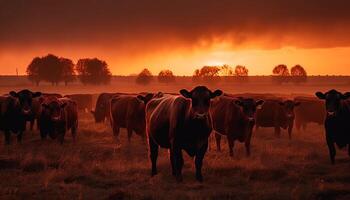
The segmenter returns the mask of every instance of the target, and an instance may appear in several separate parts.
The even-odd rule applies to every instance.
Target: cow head
[[[143,102],[144,102],[145,106],[154,96],[154,94],[150,93],[143,96],[144,95],[138,95],[137,98],[138,99]]]
[[[283,109],[287,119],[294,119],[295,115],[294,113],[294,109],[295,107],[300,105],[300,102],[296,102],[292,100],[285,100],[287,101],[279,102],[280,107],[281,105]]]
[[[9,94],[13,97],[18,99],[20,104],[22,115],[23,113],[26,117],[27,116],[32,114],[32,102],[33,98],[35,98],[41,96],[41,92],[36,92],[34,93],[28,90],[23,90],[19,92],[11,91]]]
[[[201,119],[205,119],[209,115],[210,101],[211,99],[216,97],[222,95],[223,92],[221,90],[217,90],[213,92],[208,89],[207,87],[203,86],[197,86],[197,87],[190,91],[188,91],[185,89],[180,90],[180,94],[186,98],[190,98],[192,106],[191,110],[194,116],[194,118]]]
[[[332,117],[332,116],[336,116],[340,108],[341,102],[341,100],[344,100],[349,98],[350,96],[350,92],[347,92],[343,94],[333,89],[325,93],[320,92],[316,92],[315,95],[320,99],[325,100],[326,104],[326,108],[327,116]]]
[[[61,120],[63,116],[62,117],[62,112],[64,108],[67,104],[65,103],[61,103],[58,101],[52,101],[48,103],[43,103],[42,105],[45,110],[45,111],[50,118],[51,121],[56,122]]]
[[[241,107],[243,112],[248,119],[250,123],[255,124],[256,115],[256,111],[258,107],[262,105],[264,102],[264,100],[259,100],[255,101],[254,99],[250,98],[239,98],[239,99],[235,101],[235,105],[236,104]]]

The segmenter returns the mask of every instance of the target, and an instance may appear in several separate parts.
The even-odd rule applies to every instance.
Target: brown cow
[[[121,95],[113,97],[110,101],[110,115],[111,124],[116,141],[118,142],[118,136],[121,128],[126,128],[128,133],[128,141],[130,142],[133,130],[137,135],[144,137],[145,135],[145,104],[153,98],[154,94],[148,94],[144,96],[140,95],[136,96],[132,95]]]
[[[71,95],[65,95],[65,97],[69,98],[77,103],[77,107],[79,111],[89,111],[91,110],[93,106],[92,99],[92,95],[90,94],[73,94]]]
[[[250,144],[253,128],[255,124],[256,114],[256,108],[264,103],[263,99],[255,101],[256,100],[249,98],[235,98],[224,96],[225,97],[220,97],[213,101],[211,107],[211,112],[213,120],[213,127],[216,133],[215,135],[216,139],[217,146],[217,150],[220,151],[221,149],[220,143],[221,139],[221,135],[227,136],[229,146],[230,156],[233,156],[234,141],[237,140],[240,142],[244,142],[245,144],[247,156],[251,155],[250,154]]]
[[[104,120],[108,120],[110,116],[110,100],[115,96],[119,94],[117,93],[101,93],[98,97],[97,101],[96,102],[95,110],[92,110],[91,112],[94,118],[96,123],[100,123],[106,121]]]
[[[264,104],[263,103],[262,108],[257,111],[257,115],[256,124],[257,128],[260,127],[274,127],[275,129],[275,135],[280,136],[280,128],[286,129],[288,128],[289,139],[291,139],[292,130],[293,128],[295,115],[294,112],[294,107],[299,106],[301,102],[295,102],[291,100],[281,101],[282,100],[272,99],[270,100],[266,100]]]
[[[295,125],[298,130],[302,129],[301,128],[305,131],[308,123],[316,123],[320,125],[323,125],[325,119],[326,113],[324,107],[324,102],[316,98],[312,97],[304,97],[301,96],[293,98],[295,99],[293,100],[301,103],[301,105],[295,108]]]
[[[40,133],[43,140],[49,135],[52,139],[59,138],[60,143],[63,144],[64,140],[65,133],[70,130],[74,141],[76,140],[76,133],[78,126],[78,117],[77,106],[76,102],[68,98],[58,98],[54,99],[50,99],[49,101],[42,104],[43,108],[40,117]]]
[[[173,174],[179,182],[182,181],[182,171],[183,163],[182,150],[185,150],[191,157],[195,156],[196,178],[199,182],[203,180],[201,169],[202,169],[202,162],[208,147],[208,138],[212,130],[212,121],[210,111],[210,103],[211,99],[221,95],[223,91],[219,90],[212,92],[205,86],[199,86],[190,91],[184,89],[180,91],[182,96],[167,96],[151,100],[146,107],[146,123],[149,146],[150,156],[152,164],[152,168],[151,172],[152,176],[157,175],[157,168],[156,164],[158,155],[158,149],[159,147],[170,149],[170,158]]]

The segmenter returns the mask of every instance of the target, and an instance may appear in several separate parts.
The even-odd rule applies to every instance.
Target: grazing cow
[[[324,102],[316,98],[312,97],[303,97],[299,96],[294,98],[294,101],[300,102],[302,104],[301,105],[295,108],[295,125],[298,130],[301,130],[301,127],[305,132],[308,123],[316,123],[320,125],[321,125],[325,122],[324,121],[326,114],[324,107]]]
[[[44,139],[49,135],[53,139],[58,138],[60,143],[63,144],[64,140],[65,133],[70,130],[74,141],[76,140],[76,133],[78,126],[78,115],[77,106],[76,102],[68,98],[57,98],[55,99],[50,99],[49,101],[42,104],[42,112],[40,116],[40,130],[41,138]]]
[[[208,147],[208,138],[212,130],[212,120],[210,112],[210,103],[211,99],[221,95],[223,91],[217,90],[214,92],[210,91],[206,86],[199,86],[190,91],[183,89],[179,93],[183,96],[165,96],[161,98],[152,99],[146,106],[146,123],[149,146],[150,156],[152,164],[152,168],[151,172],[152,176],[157,175],[157,168],[156,164],[158,155],[158,149],[159,147],[170,149],[170,158],[172,169],[172,173],[178,182],[182,182],[182,171],[183,163],[182,150],[185,150],[191,157],[195,156],[196,178],[199,181],[203,181],[201,169],[202,169],[202,162]]]
[[[2,110],[4,114],[3,117],[6,118],[7,115],[9,119],[4,119],[4,125],[3,129],[5,133],[5,143],[10,145],[10,132],[17,133],[17,139],[20,144],[22,141],[23,133],[26,129],[26,125],[28,121],[32,123],[35,119],[35,115],[32,109],[32,102],[34,98],[41,96],[41,92],[36,92],[34,93],[26,89],[19,92],[10,91],[10,96],[6,96],[1,99],[4,101]],[[11,124],[7,124],[7,121],[10,119],[13,121]],[[10,127],[14,124],[16,124],[16,127]]]
[[[130,142],[133,130],[137,135],[144,137],[145,135],[145,104],[153,98],[154,94],[148,94],[144,96],[140,95],[136,96],[132,95],[122,95],[113,97],[110,102],[110,118],[114,136],[117,142],[120,128],[126,128],[128,133],[128,141]]]
[[[103,93],[99,95],[97,100],[96,103],[95,110],[91,112],[94,117],[96,123],[99,123],[104,122],[104,121],[109,119],[110,115],[110,100],[115,96],[119,94],[117,93]]]
[[[281,128],[286,129],[288,128],[288,132],[289,138],[290,140],[293,128],[295,115],[294,113],[294,109],[295,107],[300,105],[300,102],[296,102],[291,100],[282,101],[277,99],[271,99],[269,100],[265,100],[264,105],[263,103],[262,108],[257,111],[257,115],[256,124],[257,127],[274,127],[275,129],[275,135],[280,136],[280,131]]]
[[[336,151],[334,143],[340,148],[346,147],[348,144],[348,154],[350,157],[350,98],[350,91],[343,94],[335,90],[331,90],[325,93],[320,92],[316,92],[316,96],[320,99],[325,100],[326,113],[326,117],[324,123],[326,135],[327,145],[328,145],[331,163],[334,164],[335,160]]]
[[[77,104],[77,109],[80,111],[84,111],[91,110],[93,106],[92,99],[92,95],[90,94],[74,94],[70,95],[66,95],[63,97],[66,97],[76,102]]]
[[[248,157],[250,154],[250,144],[253,128],[255,124],[256,116],[256,108],[264,103],[263,99],[255,101],[255,100],[251,98],[235,98],[224,96],[225,97],[220,97],[213,101],[211,107],[211,112],[213,120],[213,127],[216,133],[215,135],[216,139],[217,149],[219,152],[221,149],[220,143],[221,139],[221,135],[227,136],[229,146],[230,156],[233,156],[233,152],[234,144],[235,140],[245,143],[246,151]]]

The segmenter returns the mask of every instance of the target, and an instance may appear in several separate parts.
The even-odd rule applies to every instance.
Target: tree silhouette
[[[28,79],[33,82],[38,86],[39,84],[43,79],[42,66],[42,62],[41,58],[37,57],[35,57],[28,66],[26,70],[26,72],[28,75]]]
[[[235,76],[241,77],[245,77],[248,76],[249,71],[245,66],[237,65],[235,68],[235,73],[234,71]]]
[[[153,79],[153,76],[151,72],[146,68],[144,68],[138,75],[136,79],[136,83],[142,85],[146,85],[150,84]]]
[[[295,66],[291,68],[291,75],[293,78],[293,80],[295,83],[306,82],[307,78],[307,73],[305,69],[300,65],[295,65]]]
[[[273,75],[280,76],[289,76],[290,74],[288,69],[286,65],[282,64],[279,65],[275,66],[277,67],[274,67],[273,71]]]
[[[289,71],[287,66],[283,64],[281,64],[274,67],[273,72],[272,70],[274,76],[273,79],[274,80],[279,83],[287,82],[289,80],[288,78],[290,75]]]
[[[57,84],[61,81],[65,81],[67,83],[66,84],[74,78],[74,72],[73,67],[74,65],[72,61],[66,58],[59,58],[58,56],[51,54],[46,55],[48,56],[40,57],[35,57],[28,66],[26,72],[28,75],[28,79],[36,83],[38,86],[40,82],[44,80],[52,83],[52,85],[59,85]]]
[[[158,77],[158,81],[162,83],[166,83],[175,82],[175,76],[174,76],[172,71],[170,70],[163,70],[159,72]]]
[[[80,81],[85,85],[88,84],[94,84],[98,85],[102,84],[106,84],[110,83],[111,77],[112,75],[108,67],[108,65],[105,61],[95,58],[89,59],[91,58],[85,58],[83,59],[79,59],[76,66],[76,70],[79,76]]]
[[[73,64],[72,60],[65,58],[60,58],[60,62],[63,68],[62,73],[62,78],[66,86],[67,86],[69,82],[73,82],[75,79],[74,62]]]
[[[220,75],[223,76],[233,76],[234,74],[234,70],[229,65],[225,64],[221,66],[220,69]]]
[[[202,80],[206,82],[214,83],[220,80],[219,74],[220,70],[220,68],[216,66],[204,66],[200,69],[198,69],[194,71],[193,79],[191,80],[195,81],[199,81]]]

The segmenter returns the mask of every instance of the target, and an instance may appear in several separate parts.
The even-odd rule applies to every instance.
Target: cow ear
[[[264,102],[264,100],[257,100],[256,102],[256,106],[261,106]]]
[[[213,92],[211,92],[211,98],[214,98],[218,96],[220,96],[224,93],[220,90],[216,90]]]
[[[235,104],[239,106],[242,106],[242,102],[239,100],[235,100]]]
[[[347,92],[342,95],[342,99],[348,99],[350,96],[350,92]]]
[[[59,107],[64,108],[68,105],[67,104],[66,101],[65,103],[64,103]]]
[[[321,92],[316,92],[315,95],[320,99],[325,99],[325,94]]]
[[[11,91],[9,94],[13,97],[17,98],[18,97],[18,93],[14,92],[16,91]]]
[[[281,105],[282,106],[286,104],[283,102],[278,102],[280,106]]]
[[[192,96],[191,92],[187,91],[186,89],[182,89],[181,91],[180,89],[180,93],[183,97],[187,98],[191,98]]]
[[[40,92],[36,92],[32,94],[33,99],[34,98],[39,97],[43,94]]]
[[[299,102],[294,102],[294,106],[298,106],[302,103]]]
[[[141,95],[139,95],[138,94],[137,99],[144,102],[145,101],[145,97]]]

